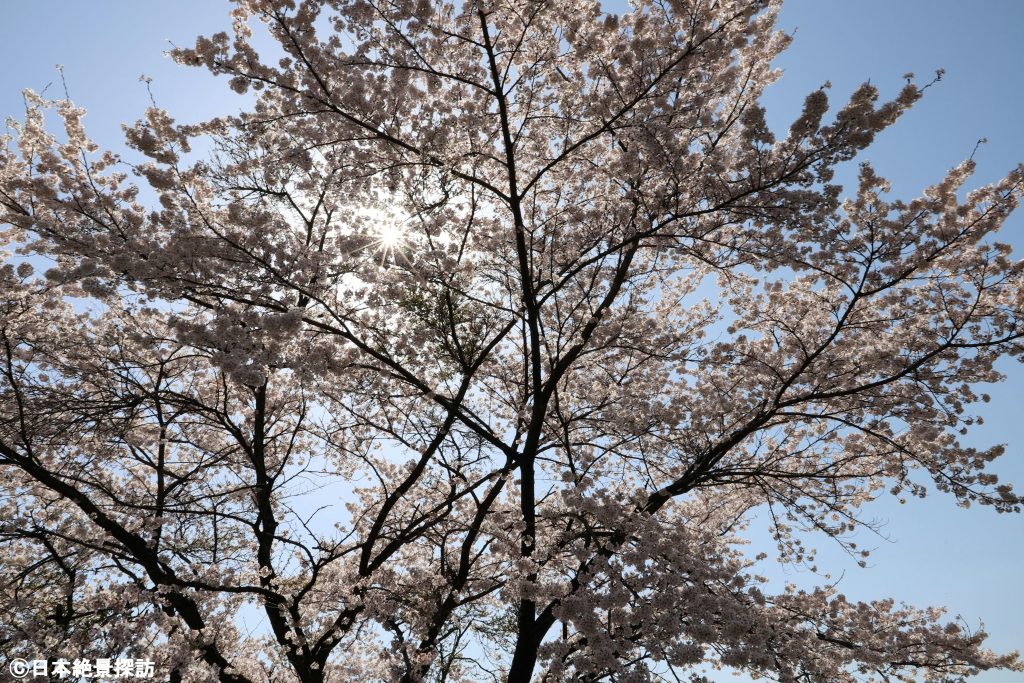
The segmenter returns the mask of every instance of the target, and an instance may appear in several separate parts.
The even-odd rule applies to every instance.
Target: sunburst
[[[387,267],[390,265],[389,261],[394,261],[396,255],[401,254],[401,247],[406,237],[405,232],[402,226],[396,222],[388,221],[382,221],[379,226],[375,243],[376,247],[376,251],[380,254],[382,266]]]

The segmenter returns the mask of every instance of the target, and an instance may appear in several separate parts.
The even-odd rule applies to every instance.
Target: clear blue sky
[[[981,136],[990,141],[977,152],[978,172],[971,186],[992,181],[1024,159],[1024,0],[789,0],[780,25],[787,30],[798,29],[795,43],[779,61],[786,75],[766,96],[770,124],[783,128],[795,117],[807,92],[830,80],[832,100],[839,102],[859,83],[869,78],[890,95],[902,85],[901,74],[912,70],[924,79],[941,66],[947,76],[865,155],[892,181],[897,195],[911,196],[969,155]],[[149,99],[138,75],[151,75],[157,101],[183,122],[237,108],[240,100],[206,73],[177,66],[161,55],[169,40],[183,46],[197,35],[227,28],[227,4],[220,0],[93,0],[9,0],[3,4],[3,24],[0,30],[0,114],[18,116],[21,110],[20,89],[54,82],[52,96],[61,93],[54,64],[63,64],[72,97],[89,111],[86,122],[91,135],[103,146],[116,146],[120,140],[119,123],[139,118]],[[848,596],[866,599],[890,595],[916,605],[945,605],[974,625],[983,619],[995,650],[1024,648],[1024,517],[999,515],[986,508],[959,509],[944,495],[900,506],[886,499],[869,508],[867,515],[888,521],[885,532],[892,542],[864,539],[863,545],[877,548],[866,571],[823,545],[822,563],[845,575],[840,586]],[[1006,442],[1009,452],[994,470],[1024,489],[1024,373],[1020,367],[1003,364],[1009,381],[988,389],[994,400],[978,410],[987,423],[971,437],[979,447]],[[1024,213],[1013,216],[999,239],[1013,243],[1024,257]],[[772,578],[810,584],[816,577],[774,569]],[[1019,682],[1019,674],[989,673],[977,679],[983,683]]]
[[[837,101],[867,78],[890,94],[900,87],[905,71],[926,79],[939,67],[947,70],[942,82],[928,90],[924,99],[892,128],[882,134],[864,156],[893,181],[894,194],[909,197],[940,178],[946,170],[970,155],[979,137],[989,139],[976,153],[977,173],[970,187],[996,180],[1024,160],[1024,71],[1021,47],[1024,36],[1024,3],[1017,0],[856,0],[790,0],[783,11],[780,24],[787,30],[797,29],[795,42],[778,62],[786,74],[765,96],[771,124],[785,124],[796,115],[802,94],[827,80],[834,84],[830,95]],[[944,605],[973,625],[983,619],[994,650],[1024,649],[1024,519],[1019,515],[997,515],[987,508],[959,509],[947,496],[937,495],[901,506],[889,497],[868,509],[871,516],[889,521],[885,532],[892,542],[863,540],[865,545],[877,547],[866,571],[834,553],[823,553],[820,564],[842,567],[847,571],[839,587],[850,596],[864,599],[888,594],[913,604]],[[1007,443],[1007,453],[993,470],[1024,488],[1024,368],[1014,363],[1002,364],[1008,381],[988,389],[994,400],[978,409],[986,423],[970,438],[977,446]],[[1014,244],[1018,257],[1024,258],[1024,212],[1016,213],[998,239]],[[1021,674],[989,671],[976,679],[988,683],[1021,681]],[[791,576],[798,584],[808,577]]]

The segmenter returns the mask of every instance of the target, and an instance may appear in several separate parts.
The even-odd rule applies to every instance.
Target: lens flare
[[[381,226],[378,237],[379,244],[382,249],[388,251],[395,249],[401,243],[403,236],[403,232],[399,226],[392,224],[385,224]]]
[[[375,246],[381,260],[381,266],[387,268],[391,266],[402,253],[402,249],[406,236],[401,224],[391,221],[381,221],[378,228]]]

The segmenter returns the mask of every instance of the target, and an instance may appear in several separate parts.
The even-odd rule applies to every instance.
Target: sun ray
[[[381,220],[378,225],[377,238],[374,243],[381,258],[382,267],[388,267],[390,262],[394,261],[396,256],[400,254],[402,245],[405,240],[406,235],[402,225],[394,220]]]

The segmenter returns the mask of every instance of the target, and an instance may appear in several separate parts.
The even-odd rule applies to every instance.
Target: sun
[[[404,236],[404,232],[399,225],[391,223],[383,223],[380,227],[378,234],[378,243],[382,251],[391,251],[398,247],[402,241]]]
[[[407,236],[401,224],[392,220],[383,220],[379,222],[375,243],[375,251],[380,255],[380,265],[386,269],[395,262],[397,258],[403,255],[403,246]]]
[[[375,256],[381,267],[387,268],[400,262],[406,263],[412,237],[410,230],[410,218],[393,199],[380,197],[375,201],[357,209],[355,222],[362,239],[362,248],[368,256]]]

